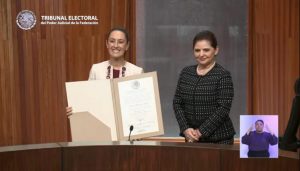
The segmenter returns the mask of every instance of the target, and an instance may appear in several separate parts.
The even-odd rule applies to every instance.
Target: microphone
[[[131,141],[130,136],[131,136],[131,132],[132,132],[134,127],[132,126],[134,125],[130,125],[129,131],[130,130],[129,134],[128,141]]]

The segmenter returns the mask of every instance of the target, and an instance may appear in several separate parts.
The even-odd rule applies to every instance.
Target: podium
[[[243,159],[239,158],[239,144],[231,145],[182,143],[143,141],[134,141],[133,143],[126,141],[117,141],[113,142],[76,142],[66,143],[44,144],[28,145],[5,147],[0,147],[0,170],[11,171],[20,170],[41,171],[39,170],[48,171],[67,171],[82,170],[86,171],[101,170],[124,171],[134,171],[138,170],[147,171],[160,170],[167,171],[198,170],[221,171],[251,171],[255,170],[272,171],[279,171],[283,170],[294,171],[299,171],[299,153],[289,152],[285,151],[285,155],[281,150],[278,159],[254,158]]]
[[[111,130],[109,127],[94,116],[88,112],[78,112],[69,116],[70,124],[71,131],[72,141],[112,141]]]

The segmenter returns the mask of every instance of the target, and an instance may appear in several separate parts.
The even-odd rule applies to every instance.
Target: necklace
[[[107,74],[106,79],[110,79],[111,77],[111,70],[112,66],[110,64],[107,68]],[[121,71],[122,77],[126,77],[125,76],[126,67],[124,65],[122,68],[122,73]]]
[[[212,65],[207,68],[203,69],[201,69],[199,65],[197,66],[196,70],[198,75],[203,76],[206,74],[214,67],[215,63],[215,61]]]

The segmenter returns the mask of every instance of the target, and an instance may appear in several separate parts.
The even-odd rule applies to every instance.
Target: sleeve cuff
[[[200,126],[199,129],[199,130],[203,137],[207,137],[211,134],[207,131],[206,130],[206,129]]]

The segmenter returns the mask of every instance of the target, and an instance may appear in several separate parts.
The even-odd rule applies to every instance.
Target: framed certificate
[[[118,138],[121,140],[127,140],[130,133],[130,128],[132,128],[131,135],[131,139],[136,139],[164,134],[159,91],[158,87],[157,74],[156,72],[151,72],[143,74],[115,79],[113,81],[113,87],[115,95],[116,116],[117,120],[118,134]]]

